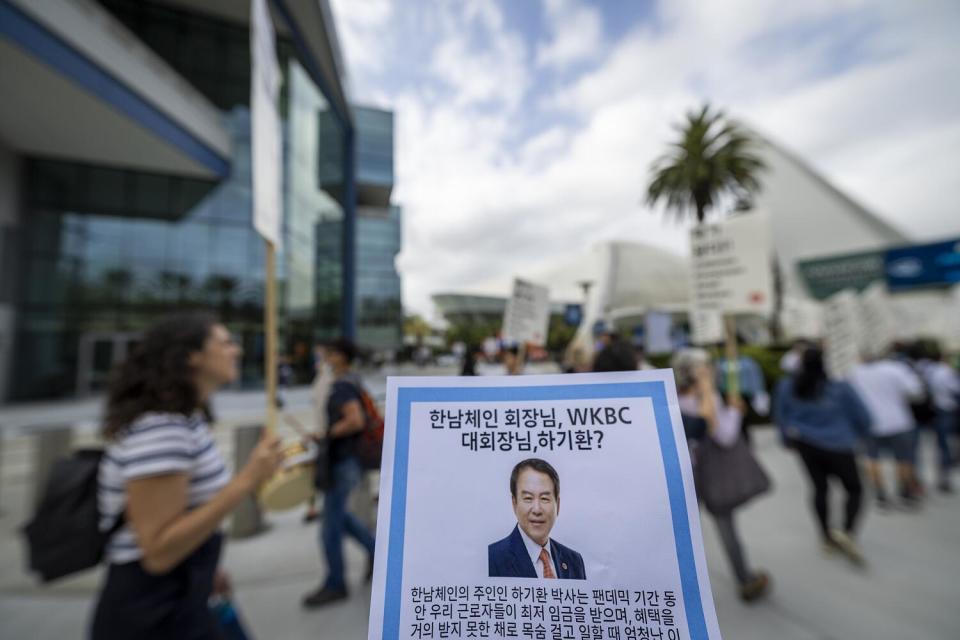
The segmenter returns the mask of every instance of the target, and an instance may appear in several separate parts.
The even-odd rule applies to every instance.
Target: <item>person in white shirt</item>
[[[851,375],[850,381],[870,413],[871,421],[871,436],[867,441],[867,468],[879,507],[889,505],[880,461],[881,451],[888,451],[896,461],[901,497],[910,504],[918,497],[914,479],[913,450],[914,434],[917,426],[910,409],[910,404],[924,397],[925,392],[923,383],[917,374],[905,363],[889,359],[880,359],[858,365]]]
[[[935,412],[933,421],[939,453],[939,490],[945,493],[952,493],[950,473],[956,457],[952,449],[958,426],[958,406],[960,406],[960,374],[943,360],[939,345],[933,343],[927,346],[926,358],[919,367],[927,385]]]

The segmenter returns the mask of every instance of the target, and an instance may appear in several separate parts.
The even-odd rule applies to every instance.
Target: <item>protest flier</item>
[[[386,422],[369,639],[518,638],[719,640],[720,636],[704,556],[697,501],[672,373],[663,370],[625,373],[473,378],[389,378]]]

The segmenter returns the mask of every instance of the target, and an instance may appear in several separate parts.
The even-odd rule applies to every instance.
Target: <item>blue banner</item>
[[[889,291],[895,291],[921,287],[942,287],[960,283],[960,237],[949,241],[892,249],[886,252],[884,258],[884,270]]]

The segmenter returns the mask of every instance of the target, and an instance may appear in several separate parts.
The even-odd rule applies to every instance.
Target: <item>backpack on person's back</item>
[[[37,572],[44,583],[97,566],[103,558],[106,545],[111,535],[123,525],[122,515],[109,531],[100,531],[100,514],[97,497],[99,465],[104,454],[102,450],[84,449],[56,461],[45,484],[43,494],[33,517],[22,529],[27,545],[29,570]]]
[[[381,468],[384,434],[384,419],[371,395],[362,385],[358,385],[358,390],[362,407],[365,415],[366,423],[358,441],[356,451],[361,464],[366,470],[377,470]]]

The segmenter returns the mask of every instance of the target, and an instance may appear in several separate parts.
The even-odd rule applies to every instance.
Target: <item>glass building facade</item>
[[[102,390],[112,364],[122,358],[141,330],[163,313],[182,308],[213,309],[240,339],[245,350],[240,386],[262,385],[265,249],[251,222],[250,141],[250,65],[248,25],[147,0],[99,0],[104,7],[220,110],[233,144],[229,178],[213,181],[42,157],[24,157],[22,175],[24,208],[15,253],[20,284],[16,291],[4,293],[14,300],[17,314],[9,398],[16,400],[82,395]],[[281,343],[305,381],[311,376],[310,347],[315,340],[340,333],[344,326],[343,243],[345,198],[350,198],[343,169],[350,137],[289,40],[278,33],[278,56],[283,75],[280,106],[284,135],[284,236],[279,258]]]
[[[394,118],[392,112],[368,107],[356,107],[354,112],[356,124],[356,176],[358,199],[356,245],[356,280],[357,336],[360,343],[379,351],[398,350],[402,343],[402,319],[401,280],[396,268],[396,258],[402,246],[402,209],[390,202],[394,179]]]
[[[398,350],[402,343],[402,317],[401,282],[395,263],[402,244],[401,207],[393,205],[385,208],[359,208],[357,220],[357,322],[358,340],[363,344],[381,350]]]

